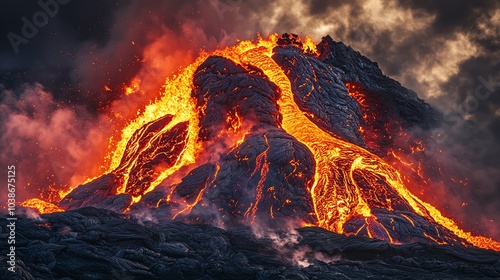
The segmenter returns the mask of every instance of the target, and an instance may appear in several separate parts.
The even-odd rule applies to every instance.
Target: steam
[[[83,174],[97,174],[100,159],[92,157],[100,153],[106,146],[105,136],[101,131],[99,126],[84,109],[77,107],[72,109],[60,106],[55,102],[51,93],[38,84],[31,85],[27,84],[19,92],[3,89],[0,106],[1,132],[0,161],[6,165],[16,165],[17,175],[17,190],[16,195],[18,200],[25,199],[35,194],[47,199],[57,199],[55,191],[80,182],[86,178]],[[6,199],[6,192],[2,192],[2,198]]]
[[[137,220],[140,225],[144,225],[148,223],[153,223],[157,224],[158,222],[158,213],[153,213],[151,209],[147,208],[143,208],[145,209],[140,209],[142,210],[132,212],[132,216]]]
[[[307,267],[314,264],[315,261],[319,261],[327,263],[333,263],[340,260],[340,257],[336,256],[329,256],[320,252],[315,252],[307,245],[299,244],[303,237],[292,227],[288,226],[277,231],[269,228],[264,225],[251,224],[252,231],[256,238],[261,239],[266,239],[270,241],[273,249],[277,251],[278,255],[283,259],[288,261],[295,266],[300,267]]]

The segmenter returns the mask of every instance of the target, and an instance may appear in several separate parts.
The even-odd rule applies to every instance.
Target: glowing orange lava
[[[121,166],[124,167],[122,184],[115,192],[125,193],[131,164],[121,164],[123,154],[132,154],[131,149],[148,149],[155,137],[144,147],[140,147],[130,141],[135,133],[147,124],[168,115],[172,116],[170,122],[160,130],[167,131],[182,123],[187,123],[188,126],[183,148],[172,165],[161,170],[159,175],[146,190],[134,195],[136,201],[143,195],[153,190],[166,178],[174,178],[176,173],[183,167],[195,165],[204,145],[198,141],[199,126],[198,119],[198,111],[204,108],[197,108],[191,97],[193,86],[193,76],[197,68],[211,55],[222,56],[244,67],[255,67],[261,70],[271,82],[278,86],[281,92],[281,96],[278,102],[280,112],[282,116],[282,128],[288,133],[307,146],[313,154],[316,162],[314,181],[309,190],[318,222],[317,226],[339,233],[343,233],[345,222],[356,216],[364,218],[368,236],[387,240],[391,242],[393,238],[371,212],[370,203],[363,195],[359,182],[355,177],[359,176],[370,185],[377,186],[381,177],[388,186],[407,202],[416,213],[438,223],[475,246],[500,251],[500,243],[489,238],[473,235],[460,229],[454,221],[442,215],[440,211],[411,193],[405,185],[398,171],[378,156],[356,145],[334,137],[320,128],[308,118],[295,102],[290,81],[279,65],[272,59],[273,48],[277,46],[277,35],[275,34],[266,39],[259,38],[258,42],[242,41],[238,45],[209,53],[202,53],[198,59],[177,76],[166,81],[164,90],[158,100],[146,107],[143,112],[123,129],[121,139],[110,154],[112,159],[108,172],[112,172]],[[252,175],[259,172],[261,178],[257,187],[255,203],[249,207],[246,213],[250,222],[254,222],[259,199],[262,194],[263,179],[268,171],[266,150],[257,157],[257,165]],[[45,212],[61,211],[57,206],[33,199],[22,203],[26,207],[35,207]],[[201,200],[205,189],[202,189],[194,201],[189,204],[181,202],[184,207],[174,217],[182,213],[187,213]],[[227,116],[233,129],[237,130],[242,126],[238,114]],[[309,53],[316,53],[315,45],[310,38],[305,38],[304,47]],[[388,209],[392,208],[390,201],[379,201]],[[130,92],[137,90],[131,87]],[[270,214],[274,215],[271,207]],[[406,218],[413,223],[410,217]]]
[[[38,210],[39,213],[42,214],[57,212],[62,212],[65,210],[53,204],[37,198],[33,198],[25,201],[21,203],[21,206],[28,208],[32,208]]]
[[[424,202],[408,191],[401,179],[399,172],[379,157],[358,146],[333,137],[311,122],[298,107],[294,100],[290,82],[280,67],[271,57],[276,35],[265,41],[261,40],[252,46],[251,42],[246,41],[237,46],[216,53],[243,65],[249,64],[262,70],[272,82],[280,88],[282,93],[281,97],[278,101],[280,112],[283,116],[282,127],[290,134],[306,145],[313,152],[316,163],[315,182],[310,190],[319,226],[338,233],[342,233],[344,224],[351,216],[358,215],[366,217],[372,216],[369,207],[360,194],[359,187],[351,174],[356,170],[361,170],[368,182],[373,182],[372,173],[383,177],[396,192],[407,201],[417,214],[431,219],[445,227],[460,237],[479,247],[496,250],[500,250],[500,243],[488,238],[473,235],[460,229],[454,221],[442,215],[440,211],[431,205]]]

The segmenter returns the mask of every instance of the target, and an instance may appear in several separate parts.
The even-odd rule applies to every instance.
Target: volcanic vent
[[[454,221],[445,217],[434,207],[412,193],[395,165],[386,159],[387,154],[395,155],[393,136],[413,127],[428,129],[439,122],[439,114],[414,94],[395,81],[383,75],[377,65],[350,48],[327,37],[316,46],[309,38],[302,42],[297,36],[285,34],[279,38],[275,35],[255,43],[244,41],[235,46],[202,55],[179,75],[165,84],[165,90],[160,99],[147,107],[144,113],[123,129],[122,138],[112,153],[112,163],[107,173],[76,188],[49,209],[64,211],[90,206],[128,213],[155,211],[174,220],[193,223],[206,223],[224,227],[241,224],[273,227],[288,226],[317,226],[340,234],[368,236],[394,243],[408,243],[418,241],[470,245],[499,250],[499,243],[484,237],[477,237],[459,229]],[[48,203],[29,199],[23,206],[48,207]],[[419,139],[407,139],[408,145],[416,145]]]

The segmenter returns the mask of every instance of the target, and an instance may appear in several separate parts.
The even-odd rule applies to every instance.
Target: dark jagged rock
[[[339,76],[342,82],[348,86],[350,94],[360,103],[362,113],[365,117],[360,119],[361,126],[364,131],[364,141],[368,149],[382,157],[386,155],[389,148],[403,149],[410,143],[404,143],[406,139],[402,141],[397,136],[401,133],[407,131],[428,130],[438,125],[442,118],[440,113],[418,97],[415,92],[404,87],[398,82],[384,75],[378,65],[343,43],[334,41],[330,36],[326,36],[317,46],[319,53],[319,60],[330,66],[333,72]]]
[[[114,172],[78,188],[65,198],[60,205],[66,209],[89,206],[111,209],[120,212],[128,210],[139,215],[147,214],[148,208],[162,208],[164,216],[175,220],[231,226],[243,223],[257,223],[275,227],[302,222],[317,224],[311,191],[315,174],[315,160],[310,150],[281,128],[282,118],[277,103],[281,91],[259,70],[247,65],[239,65],[224,57],[210,56],[194,72],[192,97],[197,101],[199,126],[199,140],[205,144],[201,157],[208,162],[192,169],[179,183],[160,187],[149,193],[144,193],[157,177],[159,168],[172,166],[185,146],[187,131],[187,121],[166,129],[173,117],[168,115],[146,124],[134,133],[128,143],[120,164]],[[289,79],[295,100],[302,112],[321,128],[337,137],[358,145],[364,145],[359,128],[363,119],[361,109],[376,108],[381,119],[371,125],[384,127],[376,135],[393,134],[385,125],[391,121],[411,123],[411,119],[407,119],[396,111],[412,111],[419,120],[425,122],[423,115],[434,113],[426,104],[391,79],[384,76],[376,64],[340,43],[336,43],[327,37],[318,47],[321,53],[319,59],[299,49],[297,36],[283,36],[273,56]],[[380,176],[369,183],[356,171],[351,171],[353,180],[360,186],[360,196],[370,203],[370,210],[375,217],[349,216],[343,228],[344,233],[372,236],[370,232],[383,239],[404,242],[423,240],[442,242],[456,244],[455,236],[434,223],[427,215],[420,217],[404,199]],[[372,98],[361,104],[350,95],[344,83],[365,83],[364,87]],[[129,207],[132,197],[141,196],[141,201]],[[355,69],[344,73],[340,66]],[[391,112],[383,108],[398,107]],[[340,56],[346,55],[345,66]],[[390,145],[378,140],[377,145]],[[343,168],[340,163],[333,168]],[[369,83],[380,83],[376,87]]]
[[[198,221],[213,221],[217,223],[230,224],[254,221],[268,222],[270,224],[278,224],[287,221],[293,224],[293,220],[303,220],[314,222],[310,216],[313,211],[310,197],[307,191],[311,187],[315,164],[309,149],[279,128],[258,127],[248,135],[240,145],[229,153],[221,157],[216,177],[211,180],[204,190],[203,200],[193,208],[189,215],[190,219]]]
[[[323,62],[333,66],[337,69],[341,79],[345,83],[352,83],[363,86],[370,94],[377,96],[377,100],[383,103],[390,111],[389,113],[392,118],[403,121],[408,126],[417,125],[423,128],[429,128],[437,124],[440,119],[440,114],[428,104],[419,98],[415,92],[404,87],[398,82],[384,75],[380,69],[377,63],[373,62],[350,47],[341,42],[336,42],[329,36],[325,36],[317,47],[320,54],[320,58]]]
[[[458,246],[415,243],[400,245],[392,245],[384,241],[357,236],[343,236],[316,227],[283,230],[272,232],[262,229],[256,231],[246,227],[235,227],[227,231],[210,225],[190,224],[162,220],[157,223],[145,222],[107,210],[91,208],[82,208],[78,210],[44,215],[37,220],[21,216],[17,222],[17,243],[18,273],[16,278],[5,267],[6,246],[2,245],[0,259],[4,264],[0,272],[0,279],[201,279],[398,279],[406,275],[414,279],[464,278],[473,279],[498,278],[500,274],[500,253],[479,249]],[[7,236],[6,220],[4,216],[0,220],[2,240]]]
[[[141,154],[137,157],[136,163],[129,172],[130,176],[127,182],[125,192],[135,196],[140,195],[149,188],[151,183],[160,175],[162,168],[167,168],[174,165],[179,155],[186,145],[187,139],[187,134],[188,122],[183,122],[176,125],[166,132],[161,134],[160,136],[156,135],[148,144],[149,147],[144,149]]]
[[[276,102],[279,97],[279,93],[276,86],[263,77],[263,75],[257,72],[253,73],[229,60],[221,57],[211,56],[203,64],[199,66],[194,76],[194,83],[195,89],[192,94],[197,100],[197,105],[200,109],[200,138],[203,140],[214,139],[223,129],[235,129],[239,124],[240,118],[245,120],[245,125],[262,124],[268,124],[274,126],[278,126],[281,121],[281,116],[276,106]]]
[[[91,206],[123,212],[129,206],[132,201],[132,196],[142,195],[144,191],[148,189],[151,183],[156,180],[160,173],[160,169],[172,166],[186,144],[187,128],[187,122],[182,122],[165,131],[161,131],[171,122],[172,117],[168,115],[146,124],[134,133],[127,144],[125,151],[119,166],[111,173],[102,176],[90,182],[78,187],[65,197],[59,204],[63,209],[73,209],[86,206]],[[126,173],[128,178],[124,190],[118,191],[118,188],[123,185]]]
[[[62,208],[69,210],[83,207],[90,206],[113,210],[121,213],[131,202],[131,194],[126,194],[114,195],[113,190],[120,180],[117,176],[112,173],[111,174],[107,174],[98,178],[93,181],[78,187],[60,201],[59,204]]]
[[[359,145],[363,143],[362,135],[358,129],[362,115],[358,103],[348,93],[344,83],[339,79],[338,74],[334,72],[332,67],[313,57],[304,54],[302,50],[291,46],[275,47],[273,59],[281,66],[291,83],[294,94],[295,100],[299,107],[308,117],[312,121],[320,127],[340,138]]]
[[[174,189],[174,194],[180,197],[184,198],[187,203],[193,203],[195,200],[198,193],[200,193],[207,184],[209,184],[209,180],[214,180],[213,176],[216,170],[216,165],[208,163],[192,170],[188,175],[184,177],[179,185]]]
[[[166,115],[158,119],[143,126],[135,132],[130,139],[127,144],[119,166],[116,171],[119,173],[124,172],[127,167],[130,167],[131,160],[139,156],[144,150],[147,146],[151,139],[156,136],[160,131],[170,123],[174,116]]]
[[[277,44],[281,46],[285,46],[292,45],[302,49],[303,45],[298,35],[291,33],[292,34],[285,33],[277,40]]]
[[[262,71],[244,63],[240,65],[224,57],[210,56],[198,67],[193,77],[192,97],[199,109],[197,119],[172,124],[173,116],[167,115],[145,124],[131,136],[117,169],[77,188],[58,204],[70,212],[42,215],[42,220],[33,220],[25,217],[19,220],[19,275],[24,279],[60,279],[64,276],[83,279],[166,279],[308,279],[395,278],[408,274],[418,278],[467,277],[478,278],[499,276],[499,253],[465,247],[467,243],[436,223],[424,210],[416,211],[404,197],[388,184],[388,178],[354,165],[345,152],[338,160],[332,157],[328,179],[346,183],[326,190],[318,195],[347,194],[355,184],[357,194],[367,202],[370,213],[348,215],[338,232],[356,236],[342,236],[317,228],[296,228],[304,224],[321,224],[317,217],[317,196],[313,196],[316,163],[311,150],[316,143],[303,144],[284,130],[278,101],[282,92]],[[439,114],[409,90],[384,75],[375,63],[350,48],[327,37],[318,46],[319,56],[301,50],[303,45],[296,35],[287,35],[279,39],[273,58],[289,78],[293,96],[299,108],[317,126],[335,137],[384,155],[385,148],[392,147],[394,131],[416,126],[427,130],[439,121]],[[189,121],[199,124],[198,144],[203,147],[197,156],[200,161],[183,167],[152,191],[151,184],[159,178],[161,171],[176,164],[187,146]],[[319,152],[337,154],[341,147],[350,152],[348,144],[325,148]],[[334,208],[346,202],[340,200],[320,212],[334,217]],[[401,246],[391,245],[388,241],[409,243]],[[360,206],[359,200],[350,202],[349,207]],[[361,236],[375,236],[381,240],[369,239]]]

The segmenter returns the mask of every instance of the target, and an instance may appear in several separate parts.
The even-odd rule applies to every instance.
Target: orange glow
[[[303,48],[305,52],[309,52],[313,54],[317,54],[318,53],[317,49],[316,44],[313,40],[313,39],[308,36],[306,36],[304,41],[302,42],[303,44]]]
[[[129,86],[126,86],[125,89],[125,94],[128,95],[129,95],[138,91],[140,87],[140,80],[136,79],[133,79]]]
[[[28,208],[32,208],[37,210],[40,214],[44,214],[56,212],[62,212],[65,210],[49,202],[36,198],[32,198],[25,201],[21,203],[21,206]]]
[[[257,156],[256,161],[256,165],[254,170],[250,178],[254,176],[258,171],[260,174],[260,178],[257,185],[255,199],[255,203],[248,208],[251,209],[251,215],[252,213],[251,223],[254,223],[256,218],[256,213],[260,200],[261,200],[264,184],[269,168],[267,160],[267,154],[270,146],[268,142],[267,135],[264,135],[264,137],[267,147],[262,153]],[[272,207],[269,212],[272,213]],[[247,209],[246,213],[247,215],[249,211]],[[271,214],[272,218],[275,215]]]
[[[500,243],[490,238],[479,236],[474,236],[472,233],[464,231],[458,227],[457,223],[451,219],[446,217],[436,208],[430,204],[423,201],[409,191],[402,179],[403,177],[408,185],[429,184],[422,172],[421,162],[415,163],[406,156],[405,153],[393,150],[389,150],[388,155],[393,159],[390,165],[386,163],[380,158],[376,161],[381,164],[384,164],[386,170],[381,173],[395,190],[399,193],[400,196],[404,197],[416,213],[422,216],[427,217],[448,229],[459,237],[478,247],[500,251]],[[347,83],[346,86],[350,95],[357,101],[365,112],[367,106],[364,95],[360,93],[361,87],[357,85]],[[409,144],[409,149],[412,154],[424,151],[423,145],[421,141],[416,141]],[[409,139],[408,135],[401,131],[401,127],[398,123],[395,128],[403,138]],[[365,141],[376,136],[371,135],[366,129],[362,130]],[[362,118],[367,122],[376,117],[375,115],[364,114]],[[400,166],[400,169],[410,176],[401,176],[399,171],[390,166]],[[414,226],[414,222],[406,215],[401,215],[405,218]],[[364,171],[370,171],[370,166],[365,166]],[[370,142],[368,141],[367,145],[370,146]]]
[[[72,191],[72,190],[73,189],[69,188],[64,190],[60,190],[59,189],[58,194],[60,198],[61,199],[62,199]]]
[[[310,190],[319,226],[338,233],[343,233],[343,224],[351,217],[358,215],[366,217],[371,216],[370,210],[360,193],[359,187],[352,175],[354,170],[359,170],[367,182],[375,184],[373,174],[383,177],[390,186],[402,197],[407,201],[417,214],[431,219],[447,228],[458,236],[479,247],[500,250],[500,244],[490,238],[473,236],[471,233],[462,231],[454,221],[443,216],[439,210],[429,204],[424,202],[408,191],[401,179],[400,173],[379,157],[358,146],[333,137],[311,122],[298,107],[294,100],[290,82],[278,64],[271,58],[276,36],[274,34],[268,41],[260,40],[255,45],[248,41],[241,42],[238,46],[215,52],[214,55],[221,55],[242,65],[249,64],[262,70],[272,82],[276,84],[281,90],[282,94],[278,102],[280,111],[283,116],[282,127],[290,134],[306,145],[313,152],[316,162],[315,181]]]
[[[208,186],[210,186],[214,182],[220,168],[217,164],[216,169],[216,170],[212,180],[209,182],[208,183],[209,180],[206,181],[204,186],[200,191],[195,199],[193,203],[190,204],[184,201],[184,203],[182,203],[186,205],[186,207],[178,212],[171,218],[174,219],[179,215],[185,213],[190,213],[190,212],[194,206],[196,206],[200,201],[203,196],[204,193]]]
[[[366,223],[358,232],[366,230],[368,236],[393,241],[388,231],[373,215],[370,208],[372,202],[363,193],[360,181],[365,182],[382,193],[386,192],[380,181],[406,201],[416,213],[438,223],[475,246],[500,251],[500,243],[489,238],[473,235],[460,229],[454,221],[442,215],[440,211],[433,206],[423,201],[409,191],[399,172],[383,159],[363,148],[335,137],[318,127],[295,103],[290,81],[279,65],[272,59],[273,49],[277,44],[278,35],[274,34],[267,39],[260,38],[255,42],[242,40],[238,45],[209,53],[203,53],[181,73],[165,82],[164,90],[156,101],[150,104],[122,130],[120,139],[110,154],[111,163],[106,173],[119,169],[123,177],[115,193],[126,193],[131,169],[138,157],[125,158],[124,154],[133,154],[140,149],[144,150],[153,145],[154,135],[142,149],[134,138],[134,134],[148,124],[169,114],[173,117],[160,131],[165,132],[183,123],[187,123],[187,132],[182,141],[183,147],[172,165],[163,167],[154,181],[144,190],[134,196],[132,204],[137,202],[141,196],[153,190],[168,177],[172,186],[182,177],[176,176],[182,167],[195,167],[203,150],[203,143],[198,140],[199,126],[198,113],[205,108],[197,108],[191,97],[193,87],[193,77],[196,70],[210,55],[222,56],[244,67],[255,67],[261,70],[271,82],[278,86],[281,94],[278,104],[282,119],[281,125],[284,130],[309,148],[313,155],[316,163],[314,181],[308,188],[311,197],[318,226],[337,233],[343,233],[345,223],[354,217],[362,217]],[[254,202],[250,204],[244,215],[249,221],[254,222],[263,190],[266,176],[269,170],[266,150],[257,156],[255,169],[251,176],[260,176],[256,189]],[[214,183],[219,167],[212,179],[207,181],[191,204],[172,196],[173,188],[165,201],[175,200],[182,207],[173,218],[181,214],[188,214],[203,199],[203,195],[208,186]],[[58,206],[32,199],[22,203],[41,211],[62,211]],[[239,131],[242,125],[239,115],[235,112],[226,116],[231,130]],[[303,47],[305,52],[316,53],[316,47],[313,41],[306,37]],[[387,209],[392,209],[391,200],[382,198],[378,203]],[[138,90],[139,81],[135,89],[134,82],[124,91],[129,94]],[[356,85],[348,85],[350,96],[356,96]],[[410,166],[414,164],[401,158],[402,164]],[[272,217],[277,213],[271,207],[268,211]],[[415,226],[410,216],[402,216]],[[422,145],[414,147],[415,152],[423,149]],[[363,99],[356,99],[363,107]],[[360,127],[361,132],[366,133],[366,129]],[[394,157],[399,158],[399,155],[393,152]]]

